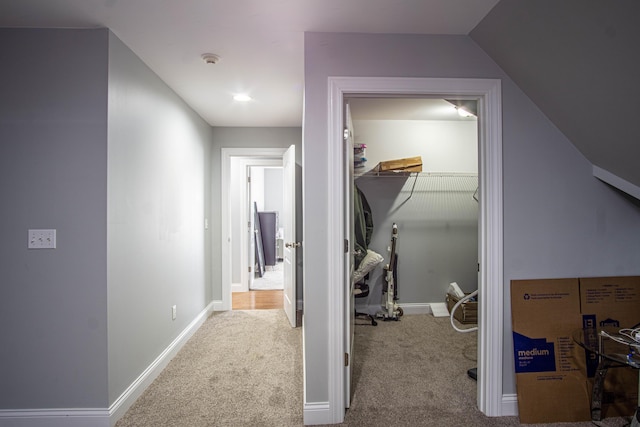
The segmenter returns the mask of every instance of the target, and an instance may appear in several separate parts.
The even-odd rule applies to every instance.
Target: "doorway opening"
[[[478,107],[479,149],[479,215],[480,219],[478,288],[480,293],[478,309],[478,407],[486,416],[503,416],[502,375],[503,293],[502,250],[502,169],[501,90],[500,81],[495,79],[386,78],[329,77],[329,158],[343,160],[344,98],[355,95],[384,96],[432,96],[444,98],[466,98],[476,100]],[[330,404],[333,420],[343,420],[345,411],[344,403],[349,392],[347,374],[340,356],[349,351],[349,314],[346,309],[349,305],[344,292],[347,267],[343,255],[328,254],[329,261],[342,268],[336,268],[329,279],[329,300],[336,303],[336,311],[342,314],[329,324],[330,346],[340,350],[330,362],[330,374],[335,380],[332,387]],[[335,195],[330,201],[331,206],[329,222],[329,247],[337,247],[349,234],[344,223],[345,207],[343,196],[344,180],[336,179],[329,182],[329,193]],[[337,161],[329,174],[344,178],[345,173],[342,161]]]
[[[367,254],[350,268],[354,272],[351,287],[367,290],[364,298],[360,295],[350,310],[369,317],[363,323],[370,326],[376,318],[390,320],[385,293],[392,272],[387,270],[391,259],[390,246],[394,245],[393,282],[399,315],[422,315],[431,317],[435,307],[445,306],[445,296],[450,283],[455,282],[468,294],[478,288],[479,235],[478,172],[478,133],[476,100],[444,99],[438,97],[356,96],[345,97],[345,108],[350,138],[353,142],[354,157],[346,188],[353,188],[365,209],[356,209],[351,216],[363,216],[356,224],[367,224],[367,237],[361,236],[351,247]],[[428,335],[415,335],[415,347],[421,347],[421,340],[430,340]],[[406,322],[400,322],[395,329],[401,334]],[[475,395],[475,383],[470,381],[468,388]],[[464,372],[470,367],[465,363],[459,371]],[[353,220],[348,226],[359,230]],[[452,339],[457,332],[447,329]],[[380,169],[388,166],[394,168],[387,172]],[[460,105],[467,107],[462,113]],[[353,349],[355,341],[348,344]]]
[[[251,299],[255,300],[256,292],[263,298],[267,292],[277,295],[270,299],[282,301],[276,308],[283,308],[292,327],[296,327],[299,317],[297,310],[297,296],[302,296],[297,290],[297,263],[298,249],[296,222],[298,180],[299,172],[295,159],[296,154],[295,145],[284,148],[222,148],[221,153],[222,173],[221,182],[222,214],[221,229],[222,291],[222,310],[232,310],[232,293],[249,293]],[[251,289],[256,267],[261,269],[260,276],[267,271],[266,253],[264,244],[267,240],[255,234],[262,234],[262,229],[259,225],[261,213],[265,213],[264,221],[270,220],[270,229],[269,250],[276,261],[279,254],[277,243],[281,240],[282,276],[282,289],[255,290]],[[266,171],[271,169],[275,172],[279,170],[281,177],[276,176],[275,181],[280,182],[280,191],[275,190],[281,197],[281,211],[265,211],[264,183]],[[255,179],[254,183],[262,180],[262,191],[251,191],[251,172],[261,176],[261,180]],[[234,272],[234,254],[236,258],[235,266],[241,267]],[[270,267],[277,267],[277,261],[271,263]]]
[[[229,310],[233,309],[233,295],[236,294],[236,300],[242,301],[242,307],[256,307],[256,293],[251,288],[259,258],[256,253],[255,227],[257,223],[255,219],[259,211],[264,209],[265,198],[264,189],[264,173],[267,168],[281,169],[283,156],[287,148],[223,148],[221,152],[222,172],[221,187],[222,209],[222,242],[223,246],[221,251],[222,269],[222,310]],[[266,295],[261,295],[258,304],[271,308],[282,308],[282,290],[274,290],[266,302],[261,299]],[[253,185],[251,181],[252,171],[255,176]],[[258,191],[261,185],[263,190]]]
[[[283,180],[282,159],[252,159],[232,158],[231,190],[232,208],[235,212],[232,216],[232,249],[235,254],[233,266],[236,280],[232,282],[232,310],[242,310],[283,309],[284,274],[282,248],[283,244],[280,218],[283,207],[282,194]],[[241,189],[246,184],[246,195]],[[247,274],[238,274],[240,270]]]
[[[248,205],[244,207],[249,213],[250,230],[247,236],[249,240],[248,245],[250,249],[246,255],[249,263],[248,271],[249,275],[248,291],[263,290],[284,290],[283,265],[283,251],[284,247],[283,230],[281,223],[281,215],[283,211],[283,171],[281,166],[249,166],[248,171],[249,192]]]

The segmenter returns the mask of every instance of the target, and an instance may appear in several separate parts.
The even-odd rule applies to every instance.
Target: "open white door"
[[[253,281],[255,276],[256,260],[255,254],[256,252],[256,244],[255,237],[256,233],[255,226],[255,209],[252,196],[251,185],[251,166],[247,166],[247,171],[246,190],[247,194],[245,200],[245,215],[247,216],[248,220],[241,225],[247,224],[246,235],[246,240],[248,243],[248,251],[247,256],[249,261],[248,266],[247,289],[250,290],[253,288]],[[241,269],[243,273],[246,269]]]
[[[346,354],[345,379],[345,408],[349,408],[352,396],[351,381],[353,370],[353,356],[355,313],[353,273],[354,269],[354,256],[355,234],[354,224],[353,175],[354,144],[353,137],[354,133],[349,105],[347,102],[345,110],[344,151],[343,155],[344,163],[344,205],[345,209],[344,216],[344,230],[345,248],[349,248],[345,252],[344,267],[345,311],[345,350]]]
[[[283,209],[282,216],[283,240],[285,243],[283,250],[283,280],[284,290],[283,295],[285,312],[292,327],[296,327],[296,248],[300,246],[300,243],[296,241],[296,220],[295,215],[296,211],[295,200],[295,174],[296,170],[295,159],[295,146],[291,145],[283,155]]]

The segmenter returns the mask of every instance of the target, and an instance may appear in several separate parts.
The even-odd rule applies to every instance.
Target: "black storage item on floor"
[[[264,254],[265,265],[274,266],[276,265],[276,242],[277,220],[277,212],[259,212],[260,228],[262,239]]]

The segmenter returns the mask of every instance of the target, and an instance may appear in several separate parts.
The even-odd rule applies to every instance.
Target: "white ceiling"
[[[158,0],[2,0],[0,4],[0,27],[109,28],[179,95],[212,126],[301,126],[303,94],[303,33],[310,32],[414,33],[425,34],[468,34],[498,2],[498,0]],[[204,53],[214,53],[222,57],[216,65],[205,64],[200,57]],[[232,94],[247,92],[254,99],[244,105],[232,100]]]
[[[451,121],[474,121],[478,119],[474,116],[461,116],[453,104],[443,99],[419,98],[392,98],[394,97],[380,98],[363,97],[361,98],[352,98],[348,99],[352,118],[354,120],[428,120]],[[476,109],[473,107],[472,112]]]

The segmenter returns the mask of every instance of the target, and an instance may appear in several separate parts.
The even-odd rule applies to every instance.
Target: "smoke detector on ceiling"
[[[206,53],[201,55],[202,60],[207,64],[215,64],[220,60],[220,56],[215,54],[210,53]]]

